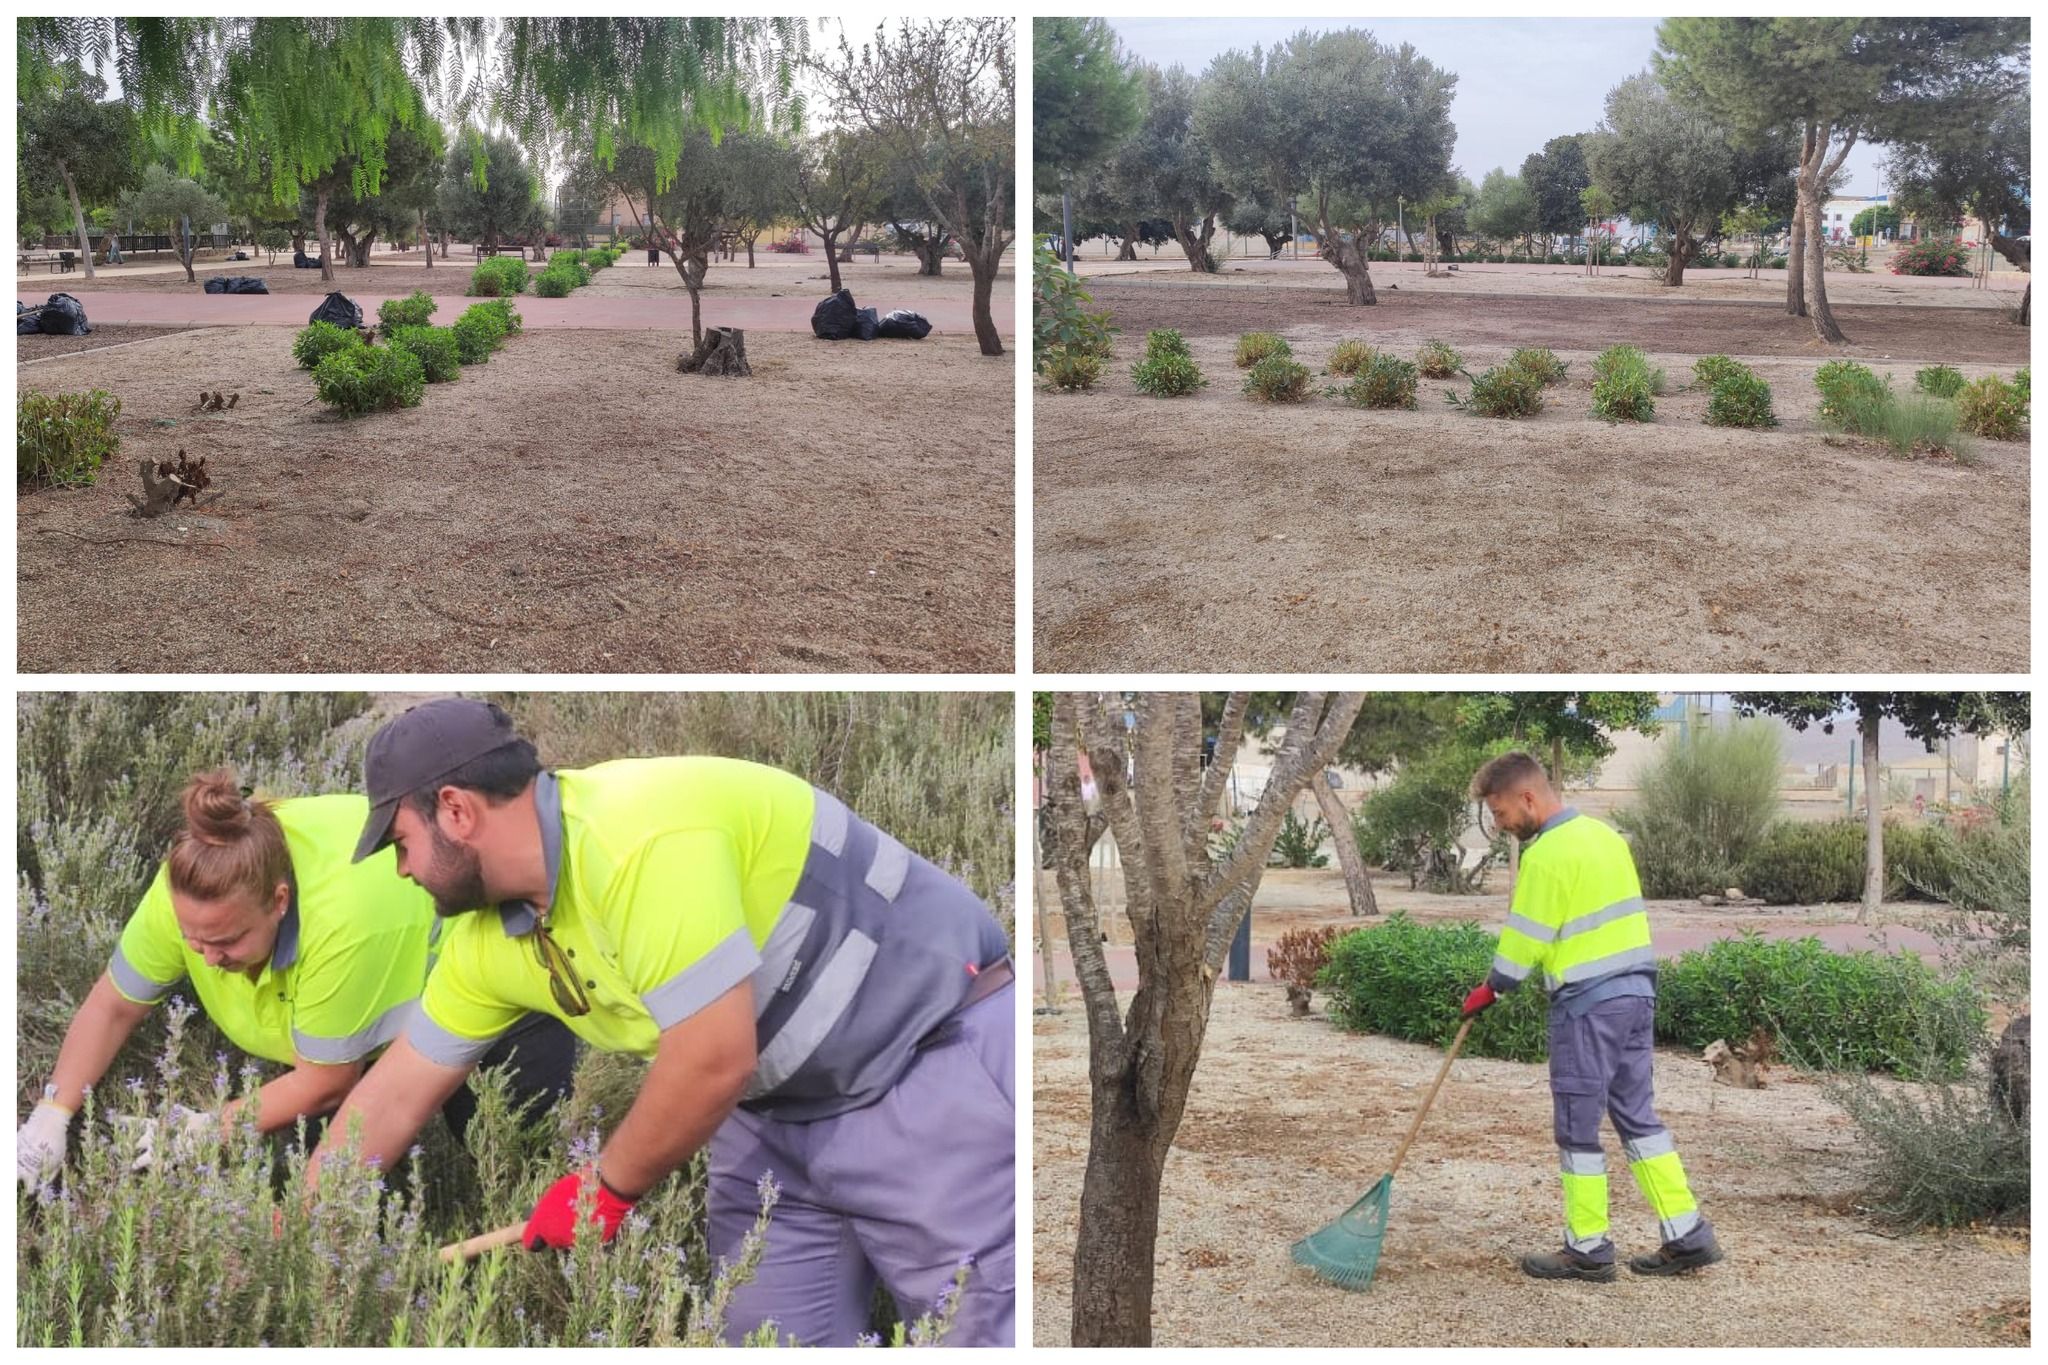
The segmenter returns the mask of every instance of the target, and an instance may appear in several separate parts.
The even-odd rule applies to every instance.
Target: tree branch
[[[1072,693],[1055,695],[1047,763],[1051,780],[1050,825],[1056,872],[1068,944],[1089,1025],[1093,1065],[1098,1069],[1121,1065],[1125,1037],[1115,989],[1102,947],[1102,934],[1087,867],[1100,826],[1088,816],[1082,796],[1079,766],[1081,751],[1075,724],[1076,697]]]

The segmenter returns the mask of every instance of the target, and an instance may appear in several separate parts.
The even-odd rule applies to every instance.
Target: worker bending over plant
[[[1618,832],[1564,805],[1539,763],[1525,752],[1499,756],[1480,768],[1471,786],[1501,830],[1524,841],[1510,912],[1488,979],[1467,996],[1462,1010],[1469,1019],[1538,972],[1549,995],[1549,1063],[1564,1204],[1565,1244],[1559,1251],[1525,1255],[1521,1268],[1534,1278],[1612,1281],[1616,1274],[1614,1246],[1609,1238],[1608,1185],[1600,1128],[1603,1110],[1612,1118],[1637,1184],[1659,1219],[1660,1248],[1630,1258],[1633,1273],[1666,1276],[1711,1264],[1723,1258],[1711,1225],[1700,1212],[1670,1134],[1654,1112],[1652,1087],[1656,968],[1647,916],[1630,850]]]

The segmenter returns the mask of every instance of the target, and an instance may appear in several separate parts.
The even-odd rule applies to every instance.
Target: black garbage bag
[[[247,261],[251,259],[250,254],[245,251],[235,251],[229,259],[236,261]]]
[[[203,285],[204,292],[210,294],[269,294],[267,283],[259,277],[239,276],[215,276],[207,279]]]
[[[295,251],[293,262],[295,268],[304,269],[318,269],[320,264],[318,258],[312,257],[301,251]]]
[[[858,329],[857,309],[849,289],[842,289],[821,301],[814,310],[811,324],[815,337],[832,340],[850,339],[856,336]]]
[[[17,335],[35,335],[40,333],[39,318],[39,310],[34,310],[17,301]]]
[[[856,310],[856,338],[867,342],[875,339],[879,326],[878,310],[871,308],[861,308]]]
[[[876,329],[876,336],[885,339],[903,339],[922,340],[932,331],[932,324],[922,315],[913,311],[899,309],[890,312],[882,318]]]
[[[363,315],[361,309],[343,293],[333,292],[326,295],[322,303],[310,315],[309,322],[325,322],[353,330],[360,330],[363,325]]]
[[[92,331],[84,309],[77,299],[66,292],[51,295],[39,312],[39,332],[51,335],[87,335]]]

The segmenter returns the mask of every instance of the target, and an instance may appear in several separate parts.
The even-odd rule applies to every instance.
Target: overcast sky
[[[1513,172],[1550,137],[1588,131],[1600,122],[1607,90],[1648,67],[1655,45],[1656,18],[1546,19],[1388,19],[1352,21],[1386,43],[1409,43],[1434,64],[1459,75],[1451,114],[1458,134],[1453,162],[1475,183],[1497,165]],[[1283,41],[1304,27],[1319,32],[1348,26],[1339,19],[1109,19],[1130,54],[1163,67],[1179,64],[1197,75],[1221,52]],[[1850,155],[1841,189],[1845,195],[1874,195],[1881,152],[1859,145]]]

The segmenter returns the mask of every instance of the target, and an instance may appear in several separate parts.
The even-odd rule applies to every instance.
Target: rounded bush
[[[1147,332],[1145,357],[1151,359],[1171,355],[1186,357],[1190,355],[1190,349],[1185,337],[1180,331],[1173,329],[1156,329]]]
[[[1497,931],[1474,923],[1422,925],[1395,911],[1381,926],[1344,934],[1333,942],[1315,985],[1326,995],[1328,1016],[1341,1028],[1444,1046],[1459,1029],[1461,1001],[1473,985],[1485,979],[1493,959]],[[1547,1002],[1540,989],[1528,988],[1511,993],[1477,1018],[1464,1050],[1472,1055],[1536,1063],[1547,1056]]]
[[[1158,354],[1149,354],[1132,368],[1133,381],[1141,392],[1157,397],[1173,397],[1189,395],[1206,386],[1207,381],[1190,356],[1183,352],[1164,351]]]
[[[1859,409],[1867,412],[1872,404],[1881,404],[1890,397],[1889,381],[1878,376],[1867,367],[1850,361],[1832,361],[1819,366],[1814,381],[1821,396],[1820,415],[1825,422],[1853,423]]]
[[[297,332],[291,352],[300,368],[312,370],[329,355],[341,350],[363,346],[362,338],[356,331],[323,321],[313,323]]]
[[[1511,418],[1533,415],[1543,410],[1543,381],[1527,370],[1509,364],[1487,370],[1473,379],[1470,395],[1461,404],[1486,417]]]
[[[1242,335],[1238,341],[1235,353],[1235,365],[1241,369],[1248,369],[1270,357],[1291,358],[1291,346],[1275,332],[1250,332]]]
[[[1307,398],[1312,375],[1308,368],[1292,360],[1285,354],[1271,354],[1249,367],[1242,391],[1256,400],[1270,402],[1296,402]]]
[[[405,299],[388,299],[379,306],[380,333],[387,338],[392,337],[398,328],[424,326],[428,324],[437,306],[434,299],[423,290],[417,290]]]
[[[1101,375],[1102,357],[1091,350],[1062,347],[1051,347],[1046,350],[1040,371],[1051,388],[1061,391],[1081,391],[1093,388]]]
[[[1416,365],[1384,352],[1376,352],[1359,368],[1351,383],[1343,389],[1344,396],[1354,405],[1369,409],[1397,409],[1414,410],[1417,406],[1418,371]]]
[[[1333,375],[1350,376],[1357,374],[1361,368],[1375,356],[1375,350],[1365,342],[1354,340],[1347,340],[1340,343],[1333,351],[1326,367],[1327,372]]]
[[[510,299],[500,297],[481,304],[474,305],[465,313],[491,312],[501,318],[503,323],[502,335],[517,335],[523,330],[523,320]]]
[[[411,353],[421,364],[426,381],[430,383],[448,382],[459,378],[461,365],[456,335],[451,327],[403,326],[391,334],[391,347]]]
[[[577,286],[578,280],[566,270],[560,270],[550,267],[533,280],[533,291],[538,297],[553,298],[565,297]]]
[[[526,291],[531,277],[527,263],[523,259],[507,256],[493,256],[480,263],[473,272],[469,293],[476,296],[496,296],[515,295]]]
[[[1710,389],[1721,379],[1732,375],[1753,373],[1749,367],[1725,355],[1714,354],[1697,358],[1693,368],[1695,382]]]
[[[1563,382],[1568,364],[1559,360],[1550,348],[1519,348],[1510,355],[1507,365],[1533,375],[1543,385]]]
[[[1739,372],[1726,373],[1714,383],[1710,392],[1706,420],[1708,425],[1747,428],[1769,428],[1777,425],[1768,384],[1745,367]]]
[[[1634,346],[1618,345],[1601,353],[1593,363],[1594,380],[1592,415],[1611,421],[1648,422],[1655,414],[1653,397],[1661,375],[1650,367],[1643,352]]]
[[[1995,376],[1986,376],[1963,387],[1956,400],[1957,425],[1970,434],[1997,440],[2016,440],[2023,434],[2027,425],[2028,405],[2020,390]]]
[[[121,401],[107,390],[94,389],[87,392],[52,394],[29,391],[17,395],[17,477],[19,486],[83,487],[91,485],[105,460],[116,452],[120,442],[113,426],[121,410]]]
[[[475,305],[459,317],[451,329],[460,365],[469,365],[487,362],[493,352],[500,348],[506,332],[503,314],[488,305]]]
[[[1463,366],[1463,359],[1459,352],[1443,341],[1437,340],[1428,340],[1419,348],[1416,363],[1422,375],[1432,378],[1448,378],[1460,372]]]
[[[1923,238],[1894,249],[1889,264],[1890,271],[1896,275],[1964,277],[1972,273],[1968,260],[1969,252],[1953,238]]]
[[[319,399],[347,417],[414,406],[421,402],[427,380],[419,358],[399,347],[359,347],[330,354],[313,370]]]
[[[2030,366],[2022,366],[2016,373],[2012,386],[2023,404],[2030,404]]]
[[[1959,370],[1945,364],[1918,369],[1915,376],[1915,386],[1923,392],[1944,398],[1954,398],[1964,387],[1965,379]]]

